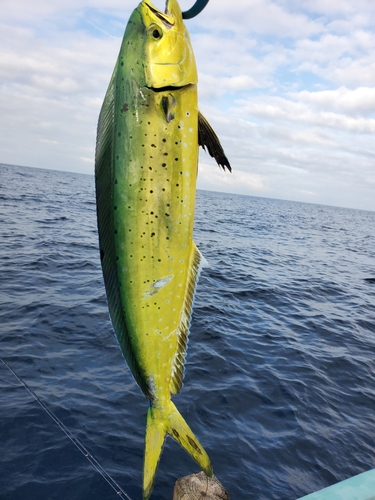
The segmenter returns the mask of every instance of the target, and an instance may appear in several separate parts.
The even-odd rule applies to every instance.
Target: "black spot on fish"
[[[178,161],[178,158],[175,158],[175,161]]]
[[[152,234],[151,232],[151,237],[155,236],[155,235],[154,231]]]
[[[179,436],[179,434],[177,430],[173,428],[172,427],[172,431],[175,437],[178,438]]]
[[[122,108],[121,107],[121,112],[125,112],[129,110],[129,105],[126,103],[125,102]]]
[[[188,441],[191,446],[200,454],[202,454],[202,452],[201,450],[194,440],[188,435],[186,435]]]
[[[152,147],[156,148],[156,145],[155,144],[151,144],[151,148]]]
[[[162,142],[164,142],[165,144],[166,140],[165,137],[164,139],[163,137]]]

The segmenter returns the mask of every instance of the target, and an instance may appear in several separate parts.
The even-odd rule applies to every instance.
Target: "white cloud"
[[[201,155],[199,185],[210,189],[375,209],[374,185],[375,131],[375,3],[371,0],[308,0],[301,2],[294,0],[215,0],[196,18],[186,22],[194,45],[199,71],[199,106],[220,137],[233,167],[233,174],[221,172],[206,154]],[[33,0],[3,0],[0,28],[4,42],[0,48],[0,162],[88,172],[92,172],[97,118],[104,95],[120,46],[122,33],[133,5],[122,0]],[[182,10],[188,9],[195,0],[181,0]],[[154,3],[161,9],[165,0],[159,0]]]
[[[302,91],[292,97],[313,105],[316,109],[328,109],[352,115],[367,116],[375,113],[375,87],[359,87],[353,90],[342,86],[337,89],[320,91],[318,92]]]
[[[294,72],[310,72],[338,85],[344,85],[352,87],[363,86],[371,86],[375,85],[375,63],[373,55],[375,50],[375,37],[371,32],[357,31],[350,31],[344,35],[326,34],[317,39],[302,39],[298,41],[295,46],[290,52],[290,60],[294,65]]]
[[[361,116],[354,117],[344,114],[327,111],[317,110],[302,101],[306,97],[306,93],[301,96],[301,100],[297,101],[285,98],[272,96],[262,96],[255,101],[251,100],[247,101],[237,101],[237,113],[253,116],[265,120],[269,120],[281,122],[298,122],[304,125],[318,126],[318,127],[352,131],[352,132],[371,133],[375,133],[375,119]]]
[[[268,34],[275,36],[299,37],[319,33],[323,26],[300,11],[294,12],[284,7],[275,1],[267,0],[250,0],[245,3],[240,0],[233,0],[229,2],[226,0],[215,0],[215,3],[210,4],[197,20],[196,23],[206,28],[209,22],[211,30],[231,30],[236,33],[240,32],[249,34],[254,33]]]

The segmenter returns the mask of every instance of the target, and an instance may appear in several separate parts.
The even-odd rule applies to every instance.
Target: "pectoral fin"
[[[199,111],[198,116],[198,142],[201,147],[205,150],[207,150],[211,157],[213,157],[216,161],[223,169],[227,168],[231,172],[232,170],[230,164],[220,143],[219,139],[214,131],[208,122],[203,115]]]
[[[174,113],[172,111],[176,106],[176,100],[172,93],[168,95],[162,97],[161,104],[167,123],[170,123],[175,117]]]

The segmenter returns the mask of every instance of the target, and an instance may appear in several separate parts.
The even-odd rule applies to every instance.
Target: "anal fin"
[[[190,257],[189,268],[189,273],[186,286],[183,306],[181,310],[177,331],[178,339],[178,343],[177,350],[172,367],[170,390],[171,394],[174,395],[178,393],[182,386],[184,366],[191,316],[196,286],[201,270],[208,263],[202,255],[194,243]]]

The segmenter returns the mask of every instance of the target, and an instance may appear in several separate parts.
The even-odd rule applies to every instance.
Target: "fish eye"
[[[150,32],[151,38],[155,40],[158,40],[163,37],[162,36],[163,34],[161,28],[159,28],[159,27],[155,25],[150,28]]]

